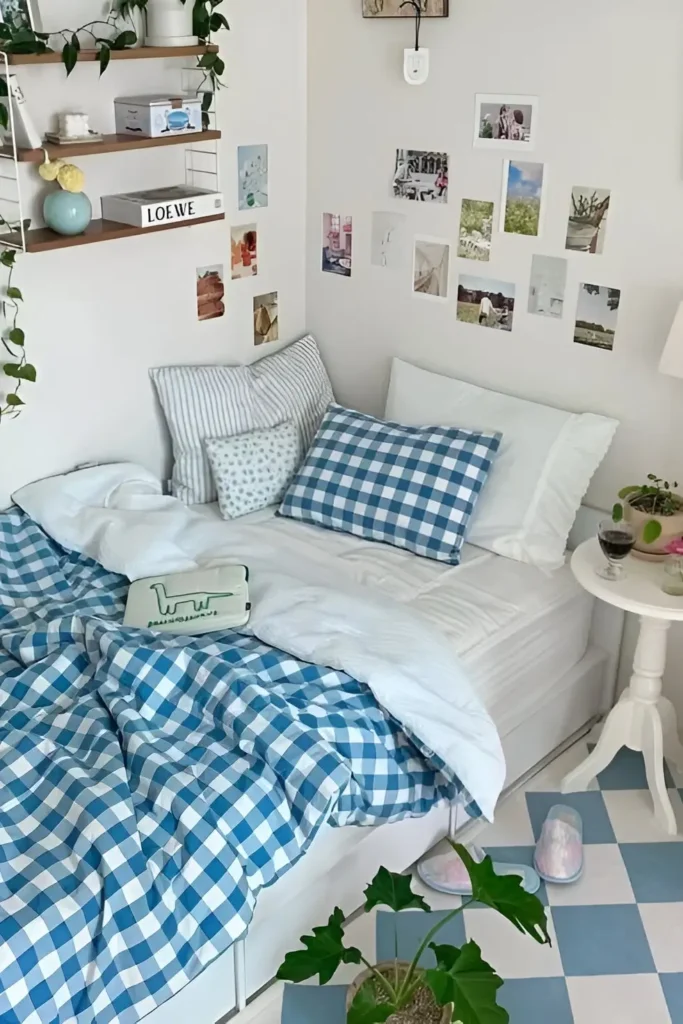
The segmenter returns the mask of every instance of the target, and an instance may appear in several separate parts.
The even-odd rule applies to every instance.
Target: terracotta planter
[[[633,508],[626,499],[623,503],[625,520],[634,526],[637,531],[638,537],[634,551],[634,556],[654,561],[666,558],[665,546],[673,539],[683,535],[683,511],[671,516],[662,516],[649,514]],[[662,525],[662,534],[658,540],[650,544],[645,543],[642,536],[645,525],[653,519]]]
[[[411,1014],[411,1008],[409,1007],[388,1018],[387,1024],[419,1024],[424,1018],[417,1007]],[[359,989],[373,976],[371,970],[366,970],[356,978],[354,982],[348,987],[346,1002],[347,1012]],[[394,961],[388,961],[376,965],[377,970],[393,979],[395,966]],[[454,1008],[452,1003],[442,1008],[440,1024],[451,1024]],[[410,965],[406,962],[398,961],[398,970],[406,973]]]

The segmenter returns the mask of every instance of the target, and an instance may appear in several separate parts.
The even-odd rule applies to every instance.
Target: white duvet
[[[134,579],[235,562],[249,566],[252,612],[249,627],[260,640],[302,660],[339,669],[369,686],[380,704],[439,757],[456,773],[484,814],[491,819],[505,778],[504,757],[496,728],[471,687],[465,673],[445,638],[412,610],[395,603],[369,585],[340,577],[333,560],[307,544],[304,529],[300,541],[288,533],[285,547],[264,524],[232,522],[228,532],[224,524],[195,512],[173,498],[164,496],[158,479],[141,467],[126,463],[85,469],[34,483],[13,494],[14,501],[63,547],[90,556],[106,568]]]

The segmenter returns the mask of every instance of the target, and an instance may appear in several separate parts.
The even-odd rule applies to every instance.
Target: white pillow
[[[619,421],[595,414],[574,414],[488,390],[452,378],[422,370],[397,358],[393,360],[385,417],[410,425],[433,423],[478,431],[499,431],[504,437],[469,526],[465,541],[498,554],[547,569],[556,569],[563,564],[568,535],[591,479],[610,446]]]
[[[295,423],[289,421],[275,427],[251,432],[231,437],[206,439],[205,444],[217,491],[220,510],[224,518],[233,519],[281,502],[300,464],[302,455],[299,431]]]
[[[189,505],[216,501],[216,491],[203,441],[208,438],[227,437],[274,426],[290,419],[297,424],[304,449],[309,447],[327,408],[334,398],[331,385],[314,339],[308,336],[278,352],[247,366],[178,366],[157,368],[150,371],[166,418],[173,446],[174,464],[171,486],[173,495]]]

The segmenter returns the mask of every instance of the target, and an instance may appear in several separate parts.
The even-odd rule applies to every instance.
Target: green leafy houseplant
[[[0,424],[7,417],[14,417],[20,413],[24,404],[20,392],[24,383],[36,381],[36,369],[27,359],[25,345],[25,333],[18,325],[20,304],[23,300],[22,292],[12,283],[17,253],[13,250],[5,249],[0,255],[0,265],[8,271],[5,295],[1,301],[6,327],[0,339],[3,347],[9,359],[2,366],[3,374],[13,383],[13,387],[0,400]]]
[[[344,944],[344,912],[336,907],[327,924],[300,938],[304,948],[287,954],[278,972],[278,979],[298,983],[318,976],[321,985],[330,981],[341,964],[363,964],[368,972],[351,990],[353,997],[348,1008],[347,1024],[381,1024],[395,1013],[397,1021],[426,1023],[424,997],[428,992],[442,1019],[470,1024],[505,1024],[510,1020],[507,1011],[497,1003],[497,993],[503,982],[481,955],[481,948],[472,939],[460,947],[437,944],[433,941],[444,926],[475,902],[483,903],[501,914],[521,932],[529,935],[540,944],[550,944],[545,911],[539,899],[524,890],[519,876],[497,876],[490,856],[477,864],[463,846],[452,842],[452,846],[466,866],[472,883],[472,896],[443,918],[429,930],[410,964],[399,963],[397,945],[394,963],[387,965],[373,965],[363,955],[360,949]],[[365,913],[378,906],[387,906],[396,913],[407,909],[429,912],[430,908],[423,898],[412,891],[410,876],[395,874],[382,867],[366,890]],[[436,966],[427,970],[418,965],[427,948],[435,954]]]
[[[676,480],[672,484],[651,474],[647,474],[648,483],[643,485],[630,485],[619,491],[619,497],[637,511],[651,516],[666,517],[677,515],[683,511],[683,499],[672,490],[679,486]],[[642,537],[646,544],[654,544],[662,535],[662,524],[656,519],[651,519],[644,525]],[[612,515],[614,522],[621,522],[624,517],[624,506],[619,502],[614,505]]]

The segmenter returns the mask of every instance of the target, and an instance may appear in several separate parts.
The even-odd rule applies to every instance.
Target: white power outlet
[[[416,49],[407,47],[404,51],[404,76],[406,81],[412,85],[421,85],[425,83],[429,75],[430,65],[430,56],[429,49],[425,48]]]

